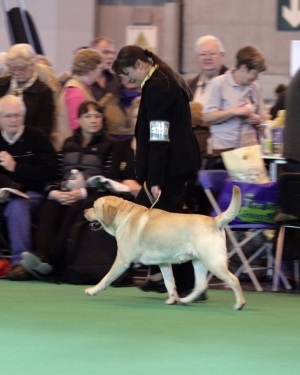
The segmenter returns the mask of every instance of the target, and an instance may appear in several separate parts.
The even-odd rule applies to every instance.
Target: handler
[[[155,207],[171,212],[182,212],[183,208],[185,188],[186,184],[201,167],[201,159],[197,143],[192,130],[191,117],[189,102],[192,98],[192,94],[185,81],[154,53],[136,46],[125,46],[119,52],[113,64],[113,70],[118,74],[127,76],[129,81],[141,86],[142,90],[141,99],[135,131],[135,136],[137,141],[136,160],[136,167],[137,179],[143,186],[135,202],[149,208],[156,199]],[[165,291],[162,277],[156,267],[151,267],[151,272],[146,283],[142,288],[145,291]],[[178,292],[185,290],[194,285],[185,286],[181,285],[181,272],[174,271]],[[188,279],[189,275],[182,275],[182,281]],[[188,273],[193,274],[192,266]]]

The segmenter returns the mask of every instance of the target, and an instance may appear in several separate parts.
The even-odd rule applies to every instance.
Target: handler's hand
[[[151,188],[151,192],[152,196],[156,199],[158,198],[161,192],[161,190],[159,186],[152,186]]]

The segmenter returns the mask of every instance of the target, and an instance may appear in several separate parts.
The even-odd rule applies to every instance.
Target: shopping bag
[[[234,184],[240,188],[242,196],[242,204],[239,212],[236,218],[230,224],[274,224],[274,219],[279,207],[279,201],[278,186],[277,182],[271,182],[263,184],[259,184],[240,182],[232,181],[231,179],[227,179],[224,184],[217,199],[221,211],[225,211],[229,205],[232,195],[232,189]],[[214,212],[212,216],[216,216]]]
[[[264,162],[262,158],[261,149],[261,145],[252,145],[254,146],[249,146],[235,149],[230,151],[222,152],[221,154],[223,162],[229,175],[233,181],[237,181],[260,184],[263,183],[267,183],[270,181]]]
[[[7,259],[0,259],[0,279],[6,278],[9,272],[11,271],[12,267],[12,266],[9,260]]]

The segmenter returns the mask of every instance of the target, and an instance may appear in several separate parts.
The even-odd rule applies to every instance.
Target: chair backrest
[[[279,187],[279,201],[281,210],[285,213],[293,215],[300,218],[300,173],[292,172],[284,173],[280,176],[278,181]]]
[[[226,178],[230,177],[229,176],[226,170],[200,170],[198,173],[198,180],[204,189],[208,189],[215,193],[216,194],[220,191]]]

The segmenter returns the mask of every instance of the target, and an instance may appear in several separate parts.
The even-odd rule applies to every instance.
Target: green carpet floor
[[[110,288],[94,297],[88,297],[83,294],[84,286],[58,285],[36,282],[12,282],[0,279],[1,306],[0,311],[0,358],[1,374],[12,375],[92,375],[96,374],[111,375],[190,375],[199,374],[216,375],[239,374],[246,375],[279,374],[298,375],[300,371],[300,294],[244,292],[248,303],[240,313],[232,310],[234,299],[232,292],[227,290],[209,290],[207,303],[195,303],[189,306],[164,306],[165,295],[150,293],[144,293],[137,288]]]

